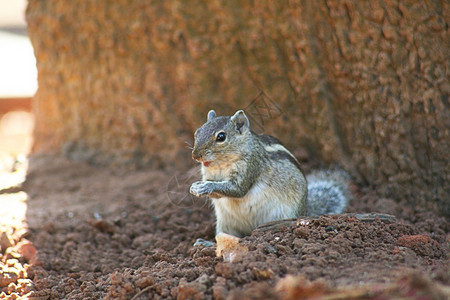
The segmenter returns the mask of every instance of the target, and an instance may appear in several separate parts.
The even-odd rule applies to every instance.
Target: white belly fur
[[[237,236],[241,236],[251,234],[252,230],[259,225],[270,221],[296,217],[298,213],[298,207],[292,203],[289,199],[280,199],[281,195],[264,183],[256,183],[250,190],[244,198],[231,198],[225,197],[213,200],[217,218],[217,232],[223,231]]]

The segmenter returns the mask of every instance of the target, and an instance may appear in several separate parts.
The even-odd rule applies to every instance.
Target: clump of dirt
[[[95,167],[54,157],[34,157],[23,190],[28,194],[26,221],[28,225],[27,233],[9,246],[14,247],[26,238],[37,252],[26,259],[18,250],[14,262],[26,267],[22,281],[3,282],[0,289],[3,298],[25,295],[39,299],[176,299],[292,299],[338,295],[343,299],[367,299],[397,297],[419,298],[427,295],[431,299],[445,297],[449,290],[450,279],[448,263],[449,243],[449,225],[445,219],[428,212],[415,213],[414,209],[400,205],[388,199],[379,199],[370,190],[362,191],[349,207],[350,212],[370,212],[375,210],[396,215],[396,222],[362,222],[350,215],[324,216],[270,230],[257,230],[239,242],[249,250],[239,261],[229,263],[215,256],[215,247],[193,246],[197,238],[214,240],[214,213],[204,200],[191,198],[188,194],[189,184],[196,180],[196,172],[178,176],[168,170],[125,170]],[[3,248],[0,260],[2,264],[15,267],[11,259]]]

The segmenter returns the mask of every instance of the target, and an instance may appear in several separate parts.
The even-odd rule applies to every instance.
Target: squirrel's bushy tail
[[[332,170],[320,170],[312,173],[307,176],[306,177],[308,184],[307,209],[307,215],[312,216],[327,214],[339,214],[344,211],[352,195],[350,188],[350,178],[349,174],[342,170],[338,169]]]

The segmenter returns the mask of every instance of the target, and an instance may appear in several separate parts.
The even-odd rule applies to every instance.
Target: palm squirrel
[[[305,177],[296,158],[274,137],[267,135],[254,133],[250,128],[249,120],[242,109],[238,111],[232,116],[216,116],[215,110],[210,110],[207,116],[207,122],[195,132],[195,139],[192,155],[193,159],[202,163],[202,181],[194,182],[190,188],[190,193],[198,197],[209,196],[212,200],[217,220],[216,233],[223,232],[239,237],[249,235],[258,225],[271,221],[298,217],[308,215],[337,214],[342,213],[346,206],[350,195],[348,187],[349,179],[347,174],[343,171],[319,171]]]

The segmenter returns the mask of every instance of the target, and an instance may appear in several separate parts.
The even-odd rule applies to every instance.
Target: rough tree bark
[[[172,163],[190,159],[183,141],[192,139],[192,133],[204,120],[208,109],[215,108],[219,114],[229,114],[244,107],[259,129],[276,135],[292,149],[306,148],[310,156],[329,162],[340,161],[359,181],[376,186],[389,186],[387,193],[392,198],[410,198],[412,204],[439,209],[449,217],[449,100],[449,41],[448,36],[449,6],[447,1],[262,1],[151,1],[147,0],[47,1],[30,0],[27,15],[29,31],[38,61],[39,89],[34,99],[34,109],[37,119],[35,150],[39,152],[64,151],[72,157],[106,163]]]

